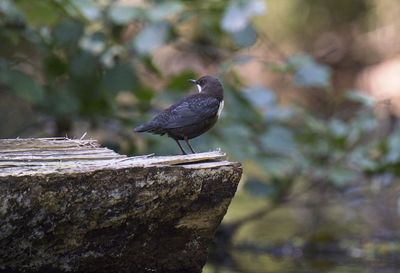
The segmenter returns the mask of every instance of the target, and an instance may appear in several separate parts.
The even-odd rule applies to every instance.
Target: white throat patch
[[[197,87],[199,92],[203,91],[202,90],[202,87],[198,84],[196,84]]]
[[[224,101],[223,99],[220,103],[217,114],[217,117],[219,117],[223,109],[224,105]]]

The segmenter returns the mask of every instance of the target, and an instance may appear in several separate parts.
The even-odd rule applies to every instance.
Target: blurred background
[[[179,154],[179,148],[167,137],[134,134],[131,128],[149,119],[157,112],[190,93],[198,91],[186,80],[208,74],[217,76],[225,86],[225,109],[215,129],[191,142],[199,152],[221,148],[231,160],[243,162],[244,171],[243,180],[216,237],[204,272],[243,273],[258,272],[396,272],[400,265],[400,188],[398,175],[400,171],[400,132],[398,118],[400,111],[400,4],[397,0],[339,0],[333,1],[311,0],[293,1],[271,0],[198,0],[145,1],[135,0],[0,0],[0,138],[64,136],[94,138],[120,153],[131,155],[154,153],[160,155]]]

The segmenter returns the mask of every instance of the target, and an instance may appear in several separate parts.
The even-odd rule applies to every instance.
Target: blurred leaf
[[[258,152],[258,148],[253,140],[253,132],[248,127],[238,122],[225,126],[220,126],[219,129],[222,135],[220,138],[222,148],[231,151],[231,155],[238,160],[247,160],[250,158],[255,157]],[[240,144],[237,144],[239,140]]]
[[[125,49],[121,46],[119,45],[115,45],[105,50],[105,51],[101,56],[100,58],[103,65],[107,67],[113,67],[118,60],[120,55],[124,52]]]
[[[366,132],[370,132],[373,130],[377,129],[378,125],[379,125],[377,117],[375,116],[373,112],[367,112],[364,114],[356,114],[355,116],[356,118],[353,122],[352,120],[351,126],[357,127],[362,131]]]
[[[138,86],[134,89],[134,93],[137,98],[142,101],[150,101],[154,96],[154,90],[150,89],[143,86]]]
[[[265,134],[261,136],[261,142],[265,150],[271,152],[276,153],[282,155],[293,155],[297,151],[297,147],[291,131],[287,128],[279,126],[274,126],[270,128]]]
[[[51,81],[58,77],[66,74],[68,70],[68,66],[67,61],[56,55],[49,55],[44,61],[44,68],[45,74],[47,79]]]
[[[110,69],[106,71],[102,79],[102,84],[103,88],[108,92],[115,94],[120,91],[132,91],[135,89],[136,81],[135,76],[136,76],[132,66],[126,63],[124,64],[119,64]]]
[[[304,121],[308,132],[310,133],[314,133],[321,134],[325,135],[327,131],[326,121],[321,119],[319,119],[311,115],[307,115],[307,113],[304,118]]]
[[[44,111],[50,114],[58,117],[67,116],[73,115],[77,113],[79,109],[79,102],[77,98],[72,91],[69,82],[65,83],[55,87],[50,88],[43,106]]]
[[[245,88],[244,91],[244,95],[251,104],[256,108],[263,111],[267,110],[272,105],[276,104],[276,96],[274,92],[261,86],[252,86],[254,87]]]
[[[194,85],[188,81],[191,79],[195,79],[196,75],[191,71],[185,71],[177,75],[171,76],[167,86],[166,89],[173,91],[183,92],[187,92],[191,89],[192,89]]]
[[[142,58],[143,64],[147,67],[145,68],[149,69],[151,73],[152,72],[156,74],[157,76],[161,77],[162,75],[162,73],[156,65],[154,64],[151,56],[145,56]]]
[[[257,160],[257,161],[269,176],[280,176],[291,173],[295,167],[296,166],[296,162],[294,160],[287,158],[268,155],[267,157],[261,158]]]
[[[63,20],[54,28],[53,33],[54,40],[57,45],[69,48],[71,47],[75,48],[76,47],[79,40],[83,33],[83,26],[80,22],[72,20],[73,19],[67,19]]]
[[[331,71],[329,67],[316,63],[310,56],[304,55],[297,55],[289,58],[289,64],[293,65],[295,69],[294,82],[297,86],[302,87],[326,87],[330,86],[331,82]]]
[[[65,13],[55,1],[47,0],[34,1],[26,0],[20,0],[15,2],[18,8],[24,13],[27,20],[30,24],[35,25],[51,26],[58,22],[59,19],[62,18]]]
[[[153,21],[160,21],[164,20],[168,17],[175,15],[183,10],[184,7],[182,3],[178,1],[165,1],[157,4],[152,7],[148,12],[148,18]]]
[[[361,91],[350,91],[345,94],[345,96],[350,100],[359,103],[367,107],[373,107],[376,103],[376,102],[375,98],[372,97],[365,94],[361,93]]]
[[[133,41],[134,48],[138,51],[139,54],[144,55],[149,53],[165,44],[167,40],[168,36],[169,26],[165,23],[153,23],[155,24],[148,25],[137,35]]]
[[[101,7],[96,1],[90,0],[70,0],[77,9],[88,19],[92,21],[99,19],[101,15]]]
[[[265,1],[261,0],[250,0],[246,1],[234,0],[230,0],[229,4],[224,14],[222,19],[221,24],[222,29],[228,32],[238,32],[244,30],[249,23],[250,19],[254,16],[263,14],[266,10],[266,5]]]
[[[375,169],[379,163],[375,160],[371,159],[368,155],[368,153],[370,149],[370,147],[363,146],[359,146],[349,153],[349,161],[352,165],[356,166],[362,170],[363,171],[367,171]]]
[[[109,10],[108,15],[112,22],[116,24],[126,25],[127,24],[132,21],[136,19],[143,19],[144,17],[144,10],[141,8],[128,5],[125,5],[117,4],[115,5],[111,5],[110,9]]]
[[[266,121],[287,121],[292,118],[295,114],[295,113],[292,108],[288,107],[284,107],[277,105],[271,105],[264,114],[264,117]]]
[[[397,130],[397,131],[390,135],[387,141],[387,153],[384,158],[385,163],[391,164],[400,162],[400,130]]]
[[[244,188],[247,192],[254,196],[259,197],[269,197],[275,194],[275,187],[272,186],[258,180],[251,179],[245,182]]]
[[[11,20],[22,19],[23,15],[19,9],[17,7],[15,1],[7,0],[3,0],[1,1],[0,2],[0,13],[4,14],[7,18],[7,19]]]
[[[332,135],[335,137],[345,137],[349,134],[348,133],[349,128],[348,128],[346,123],[340,120],[336,119],[332,119],[331,121],[330,119],[328,126]]]
[[[82,49],[91,53],[97,55],[101,53],[105,50],[106,46],[106,38],[104,33],[100,32],[96,32],[88,36],[86,36],[81,39],[80,38],[79,44]]]
[[[239,123],[243,123],[254,126],[261,125],[263,121],[262,117],[260,114],[251,104],[245,97],[245,95],[236,88],[226,84],[224,86],[224,97],[226,102],[224,108],[224,112],[229,113],[228,117],[232,119]]]
[[[42,102],[44,97],[44,91],[41,85],[40,85],[30,76],[26,74],[19,71],[14,70],[0,69],[0,83],[10,88],[10,91],[17,96],[31,103],[38,104]]]
[[[354,171],[347,168],[342,167],[338,166],[333,166],[335,167],[330,168],[328,174],[329,179],[337,186],[339,187],[344,186],[348,184],[356,179],[358,175],[357,172]]]
[[[78,78],[86,78],[88,81],[96,73],[97,63],[98,65],[97,60],[95,56],[87,52],[83,51],[81,51],[70,60],[70,74]]]
[[[243,47],[248,47],[252,45],[256,42],[257,38],[257,33],[253,26],[249,25],[248,24],[245,28],[236,32],[230,32],[230,35],[235,43],[240,46]]]

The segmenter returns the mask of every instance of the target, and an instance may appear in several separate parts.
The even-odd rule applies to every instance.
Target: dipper
[[[189,80],[197,86],[199,93],[193,94],[185,98],[161,112],[150,121],[135,128],[134,132],[147,132],[162,135],[166,134],[176,141],[183,154],[187,154],[178,140],[185,140],[192,153],[196,153],[190,144],[188,140],[201,135],[213,127],[221,113],[224,105],[223,94],[223,86],[217,78],[210,76],[204,76],[196,80]]]

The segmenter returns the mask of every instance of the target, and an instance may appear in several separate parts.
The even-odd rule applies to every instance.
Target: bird
[[[215,77],[207,75],[195,80],[188,80],[197,86],[198,93],[192,94],[184,98],[158,114],[150,121],[134,128],[135,133],[146,132],[161,135],[166,135],[174,140],[178,145],[182,153],[186,155],[187,153],[182,147],[179,141],[185,141],[191,152],[196,153],[190,144],[189,140],[201,135],[214,126],[220,115],[224,106],[223,87],[220,81]]]

